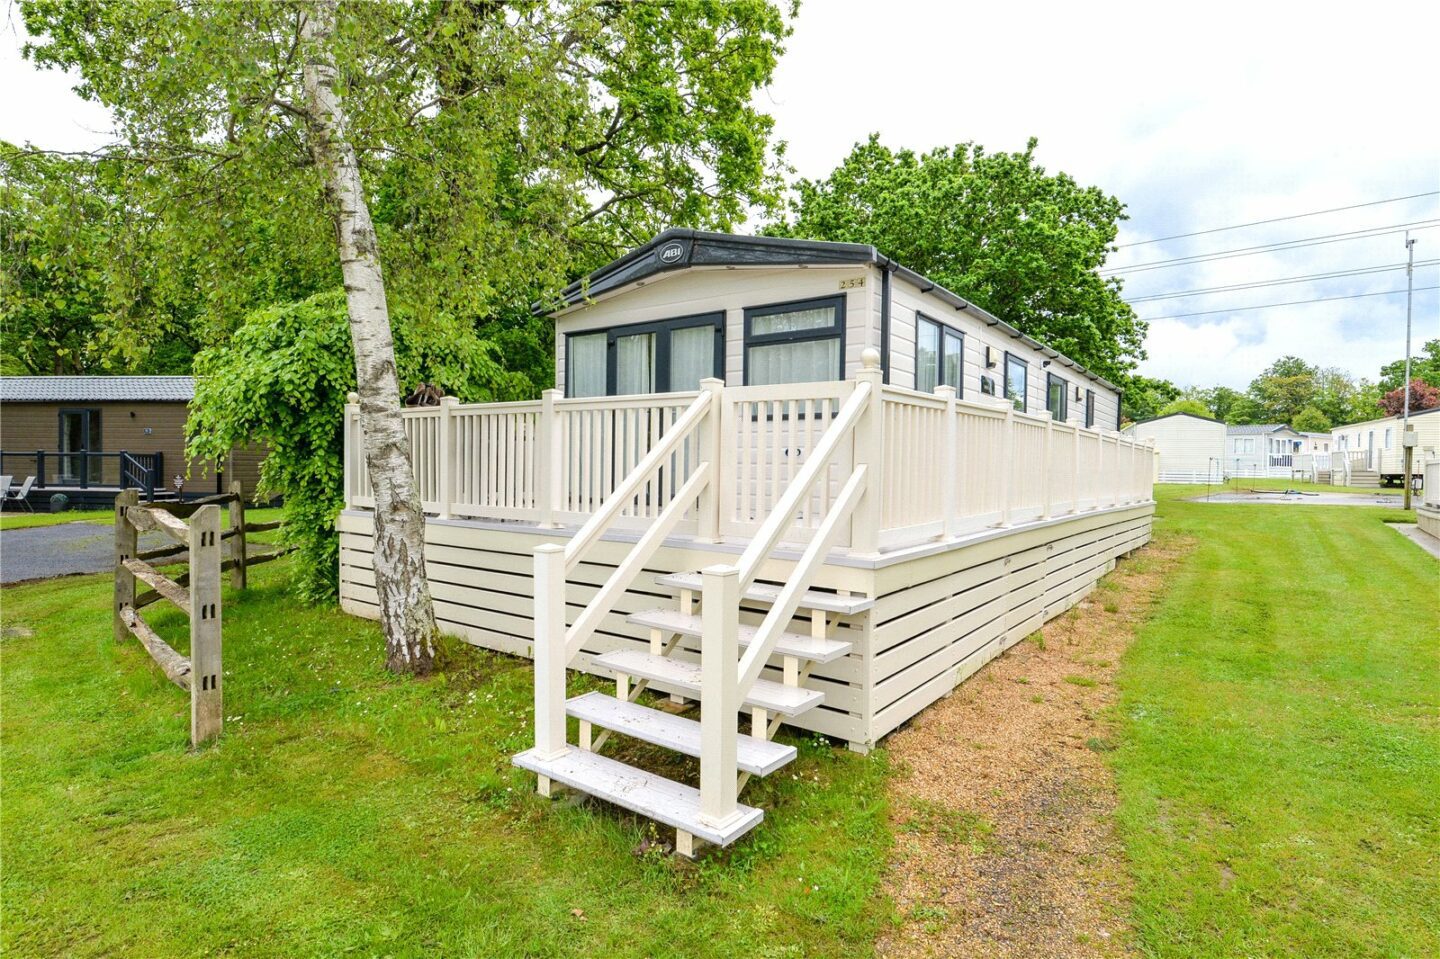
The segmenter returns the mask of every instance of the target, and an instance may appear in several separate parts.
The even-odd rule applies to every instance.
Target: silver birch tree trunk
[[[337,8],[336,0],[317,0],[302,12],[304,111],[308,121],[310,150],[318,167],[323,171],[339,248],[355,363],[366,459],[374,492],[375,541],[374,568],[381,623],[387,646],[387,667],[396,672],[426,674],[433,666],[436,623],[423,561],[424,519],[402,420],[393,343],[377,240],[362,186],[356,153],[349,140],[343,104],[336,88],[337,70],[333,48]]]

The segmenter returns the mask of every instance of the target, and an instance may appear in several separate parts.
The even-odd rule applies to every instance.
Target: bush
[[[343,505],[343,412],[347,394],[355,389],[356,380],[343,291],[335,291],[250,313],[229,342],[205,349],[195,357],[196,392],[187,427],[189,456],[220,459],[234,446],[261,442],[270,450],[262,466],[257,496],[284,495],[285,540],[298,546],[294,586],[301,597],[312,602],[333,599],[337,588],[338,542],[334,524]],[[522,398],[529,388],[525,378],[505,370],[492,343],[479,339],[471,327],[448,316],[420,325],[392,313],[399,384],[402,391],[424,380],[467,402]]]
[[[1156,416],[1166,416],[1178,413],[1186,413],[1208,418],[1214,418],[1211,410],[1200,401],[1192,399],[1177,399],[1160,408]]]

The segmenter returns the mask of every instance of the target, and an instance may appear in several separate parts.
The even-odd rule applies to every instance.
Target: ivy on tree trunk
[[[339,249],[354,356],[366,459],[374,494],[375,542],[374,567],[381,622],[387,645],[387,665],[392,671],[425,674],[433,667],[436,624],[424,566],[424,514],[416,486],[400,409],[394,347],[376,236],[363,190],[356,154],[348,138],[343,103],[335,87],[337,71],[330,46],[335,34],[336,0],[317,0],[303,14],[301,37],[306,49],[303,72],[304,105],[309,131],[309,144],[315,163],[324,172],[327,197]]]

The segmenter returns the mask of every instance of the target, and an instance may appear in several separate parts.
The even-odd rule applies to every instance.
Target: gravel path
[[[106,572],[112,569],[114,557],[114,530],[112,526],[81,521],[54,526],[0,531],[0,582],[5,584],[82,573]],[[165,534],[152,531],[141,533],[139,543],[141,551],[167,545],[171,542]],[[170,561],[184,561],[185,555],[181,554]]]
[[[897,846],[885,883],[903,918],[880,945],[882,957],[928,957],[1082,959],[1134,955],[1129,925],[1129,881],[1114,825],[1115,787],[1103,754],[1114,748],[1105,710],[1114,703],[1115,665],[1187,546],[1150,545],[1120,565],[1084,602],[1044,627],[1041,634],[1015,646],[889,739],[888,751],[895,770],[889,793]]]

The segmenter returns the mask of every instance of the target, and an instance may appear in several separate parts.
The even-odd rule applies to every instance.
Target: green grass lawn
[[[877,889],[886,851],[883,750],[863,758],[822,741],[802,741],[799,761],[747,788],[744,799],[767,807],[767,818],[754,836],[695,865],[657,854],[633,854],[647,828],[612,809],[536,798],[533,777],[511,768],[508,756],[530,744],[531,675],[528,662],[455,644],[442,673],[422,682],[396,679],[382,670],[382,642],[376,625],[327,609],[300,608],[284,591],[285,560],[255,568],[248,592],[225,595],[226,732],[216,745],[188,751],[188,696],[164,680],[137,643],[112,641],[107,576],[88,576],[4,589],[0,671],[4,711],[0,954],[22,956],[537,956],[845,956],[866,954],[891,908]],[[183,652],[186,623],[177,611],[154,608],[153,623]]]
[[[1304,481],[1272,478],[1233,478],[1223,483],[1224,488],[1232,490],[1292,490],[1320,492],[1403,495],[1403,488],[1398,486],[1386,487],[1368,487],[1335,486]],[[1221,488],[1218,484],[1211,489]]]
[[[1185,488],[1162,488],[1156,536],[1188,538],[1195,546],[1121,664],[1121,747],[1114,755],[1121,801],[1119,819],[1137,888],[1134,915],[1144,955],[1170,957],[1429,957],[1440,952],[1440,732],[1440,564],[1382,523],[1394,511],[1355,507],[1279,507],[1179,502]]]
[[[12,512],[0,513],[0,530],[35,528],[80,522],[101,525],[114,525],[114,509],[103,510],[71,510],[58,513],[38,512]],[[258,523],[281,519],[283,510],[276,508],[251,508],[246,511],[247,521]]]

